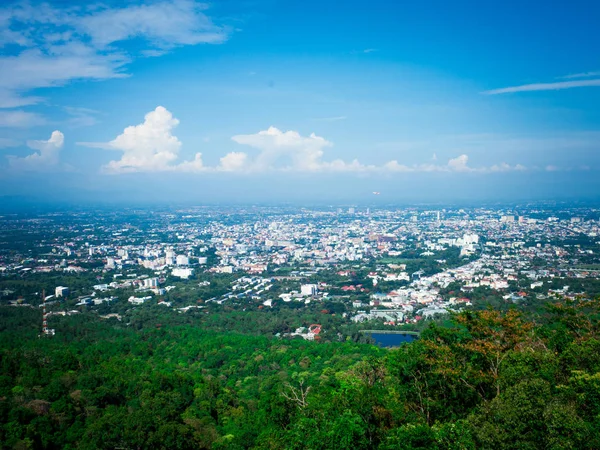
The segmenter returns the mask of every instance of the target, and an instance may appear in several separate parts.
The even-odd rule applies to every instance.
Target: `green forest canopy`
[[[55,319],[56,337],[38,339],[40,312],[29,308],[0,307],[0,440],[2,448],[94,449],[98,448],[231,449],[472,449],[600,448],[600,301],[563,302],[552,304],[534,320],[526,320],[514,310],[503,313],[489,310],[456,314],[449,326],[430,325],[417,341],[392,351],[353,342],[325,343],[277,339],[231,332],[213,333],[192,325],[176,325],[165,316],[161,327],[131,328],[114,320],[100,321],[90,313]]]

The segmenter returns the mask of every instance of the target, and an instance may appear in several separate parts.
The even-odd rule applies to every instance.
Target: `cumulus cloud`
[[[160,0],[146,4],[139,2],[128,2],[115,6],[99,3],[92,6],[69,2],[54,6],[47,3],[18,1],[0,10],[0,48],[10,46],[11,52],[3,52],[0,61],[0,108],[14,108],[38,103],[41,98],[27,95],[31,89],[64,85],[70,81],[83,79],[100,80],[127,76],[125,66],[137,57],[161,55],[177,46],[205,43],[216,44],[224,42],[228,37],[230,29],[215,24],[206,14],[206,5],[193,0]],[[136,46],[122,45],[131,39],[136,39]]]
[[[260,151],[253,159],[244,153],[236,153],[237,157],[235,166],[229,164],[229,170],[244,171],[252,172],[273,170],[305,172],[366,172],[375,170],[376,166],[363,165],[356,159],[350,162],[339,159],[328,161],[323,160],[324,150],[333,145],[330,141],[313,133],[308,136],[303,136],[296,131],[282,131],[272,126],[255,134],[233,136],[232,140],[238,144],[247,145]]]
[[[474,170],[467,166],[468,160],[468,156],[464,154],[449,160],[447,164],[450,170],[458,172],[468,172]]]
[[[318,170],[324,171],[337,172],[353,172],[358,173],[363,172],[371,172],[377,170],[377,166],[373,165],[365,165],[361,163],[356,159],[355,159],[350,162],[346,162],[340,159],[337,159],[330,162],[322,162]]]
[[[444,172],[467,173],[491,173],[498,172],[521,171],[527,170],[522,164],[510,165],[504,162],[490,166],[485,166],[473,167],[469,165],[469,157],[465,153],[454,158],[449,159],[446,164],[425,164],[407,165],[401,164],[394,160],[387,163],[383,166],[386,171],[393,172]]]
[[[187,161],[180,161],[178,156],[183,144],[172,132],[180,122],[165,108],[159,105],[156,109],[146,114],[144,122],[138,125],[128,127],[118,136],[110,142],[78,142],[78,145],[111,150],[121,152],[121,157],[111,161],[102,167],[102,172],[114,174],[137,172],[205,172],[254,173],[274,171],[284,172],[373,174],[423,172],[462,172],[485,173],[524,170],[523,166],[503,163],[487,167],[471,167],[466,153],[451,159],[445,164],[437,163],[437,159],[425,164],[406,165],[393,160],[380,165],[365,164],[356,159],[349,160],[339,159],[327,160],[324,152],[334,144],[324,138],[313,133],[305,137],[294,130],[284,131],[272,126],[265,130],[252,134],[244,134],[236,135],[231,138],[236,144],[251,147],[253,151],[232,151],[221,157],[217,165],[209,166],[204,164],[201,153],[196,153],[194,159]]]
[[[226,155],[220,159],[220,164],[218,168],[220,170],[229,172],[236,171],[240,171],[244,170],[247,166],[247,162],[248,154],[241,152],[231,152]]]
[[[470,167],[468,155],[463,154],[451,159],[445,164],[436,164],[432,163],[412,165],[401,164],[396,159],[380,165],[366,165],[355,159],[349,162],[339,159],[327,162],[323,158],[325,149],[334,145],[325,139],[314,134],[307,137],[301,136],[297,131],[288,131],[284,132],[271,126],[268,130],[248,135],[237,135],[232,138],[237,144],[248,145],[260,151],[253,159],[244,153],[244,158],[239,160],[235,166],[231,166],[229,170],[242,171],[253,171],[276,170],[307,172],[343,172],[366,173],[451,172],[502,172],[526,169],[521,165],[513,166],[503,163],[487,167]],[[433,161],[438,161],[436,156]]]
[[[55,169],[60,166],[60,151],[64,143],[64,134],[57,130],[52,132],[51,137],[47,140],[33,140],[27,142],[27,147],[37,151],[25,157],[7,156],[10,168],[17,170],[25,170],[42,171]]]
[[[510,165],[506,163],[502,163],[497,165],[492,165],[489,169],[490,172],[497,172],[518,171],[524,171],[528,169],[524,166],[520,164],[516,164],[515,166],[510,166]]]
[[[167,166],[166,170],[170,171],[185,172],[200,172],[204,171],[209,170],[204,164],[202,158],[202,153],[196,153],[194,159],[190,161],[185,161],[173,166]]]
[[[321,159],[323,153],[323,149],[332,145],[329,141],[313,134],[305,138],[295,131],[289,131],[283,132],[273,126],[255,134],[233,136],[232,140],[238,144],[247,145],[261,151],[248,168],[255,170],[261,170],[277,168],[292,169],[303,171],[319,171],[323,166]]]
[[[105,173],[113,173],[179,171],[194,172],[204,170],[201,153],[196,154],[194,160],[186,161],[176,164],[181,146],[181,141],[171,132],[180,122],[165,108],[159,105],[155,110],[146,114],[144,122],[138,125],[128,127],[112,141],[105,143],[78,142],[79,145],[123,152],[120,159],[111,161],[102,168]]]

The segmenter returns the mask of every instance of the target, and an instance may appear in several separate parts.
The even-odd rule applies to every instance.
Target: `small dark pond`
[[[381,347],[389,348],[393,347],[397,347],[405,343],[408,343],[418,339],[418,336],[410,334],[384,333],[372,333],[371,336],[377,345]]]

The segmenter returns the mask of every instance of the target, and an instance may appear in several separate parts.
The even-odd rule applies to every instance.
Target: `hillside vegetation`
[[[329,343],[279,339],[231,332],[214,333],[192,325],[180,325],[167,314],[160,318],[161,324],[138,329],[114,320],[102,321],[90,314],[53,318],[56,337],[38,338],[41,312],[28,308],[0,307],[0,440],[2,448],[105,449],[247,449],[559,449],[600,448],[600,302],[555,302],[534,319],[524,319],[518,312],[476,311],[455,315],[450,326],[430,325],[418,340],[393,351],[351,342]]]

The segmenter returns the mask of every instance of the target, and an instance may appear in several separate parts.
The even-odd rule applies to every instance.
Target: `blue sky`
[[[377,190],[383,202],[467,199],[596,198],[600,188],[600,58],[599,3],[590,1],[526,2],[423,1],[401,2],[234,0],[206,3],[183,0],[108,2],[3,2],[0,13],[0,195],[26,195],[45,199],[220,202],[235,201],[370,201]]]

